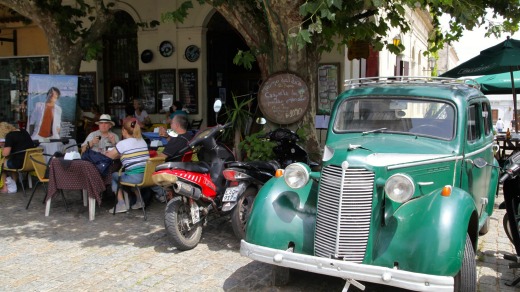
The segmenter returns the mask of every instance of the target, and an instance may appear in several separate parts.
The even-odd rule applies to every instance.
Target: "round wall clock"
[[[187,47],[185,51],[185,56],[188,61],[193,62],[197,61],[200,56],[200,48],[195,45],[191,45]]]
[[[169,57],[173,54],[174,50],[173,44],[169,41],[162,41],[159,48],[160,54],[164,57]]]
[[[151,50],[147,49],[141,53],[141,61],[144,63],[148,63],[152,61],[153,57],[153,52]]]

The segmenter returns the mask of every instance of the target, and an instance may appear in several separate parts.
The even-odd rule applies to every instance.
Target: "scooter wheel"
[[[192,249],[196,247],[200,241],[202,232],[202,226],[200,222],[193,224],[190,214],[190,208],[189,204],[183,200],[183,197],[177,196],[168,202],[166,207],[164,220],[167,233],[172,241],[173,245],[178,249],[183,251]]]
[[[247,188],[239,199],[236,206],[233,209],[231,215],[231,220],[232,226],[235,236],[239,239],[245,239],[246,226],[248,221],[250,217],[253,206],[254,201],[258,192],[258,188],[251,186]]]

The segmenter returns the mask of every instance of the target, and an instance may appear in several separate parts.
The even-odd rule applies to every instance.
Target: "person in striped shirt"
[[[150,157],[147,143],[146,143],[141,134],[141,129],[138,122],[135,118],[125,120],[122,129],[122,135],[123,139],[117,143],[113,149],[105,153],[105,155],[113,159],[120,159],[124,170],[121,174],[121,182],[140,183],[143,179],[146,162]],[[121,188],[117,194],[118,204],[117,202],[115,213],[128,212],[123,196],[123,191]],[[114,193],[117,191],[118,183],[120,176],[118,172],[114,172],[112,175],[112,181],[111,188]],[[141,203],[143,198],[137,198],[136,204],[132,205],[132,209],[138,209],[142,207]],[[109,212],[114,212],[112,208]]]

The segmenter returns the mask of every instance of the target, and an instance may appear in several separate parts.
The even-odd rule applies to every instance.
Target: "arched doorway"
[[[114,21],[110,24],[111,28],[107,30],[110,34],[105,35],[103,39],[104,48],[103,57],[104,97],[104,112],[110,114],[112,118],[118,121],[125,117],[125,105],[129,104],[132,97],[138,97],[139,93],[138,83],[139,77],[137,35],[138,27],[132,17],[126,11],[117,11],[114,16]]]
[[[221,14],[216,12],[209,21],[207,27],[207,64],[208,68],[207,85],[208,102],[207,115],[207,125],[211,126],[216,124],[215,117],[213,110],[213,103],[216,98],[221,98],[227,106],[232,106],[232,95],[241,96],[239,99],[249,98],[248,94],[254,94],[258,91],[261,75],[257,63],[254,63],[252,69],[248,70],[241,66],[233,64],[233,59],[239,50],[248,51],[249,48],[239,33],[233,28],[229,24]],[[250,110],[254,113],[257,104],[255,99]],[[222,111],[219,116],[223,115]]]

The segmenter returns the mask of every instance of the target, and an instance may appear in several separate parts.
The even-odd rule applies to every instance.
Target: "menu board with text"
[[[189,114],[198,114],[198,74],[197,69],[178,69],[179,74],[178,78],[179,84],[179,100],[183,103],[184,107],[188,110]]]

